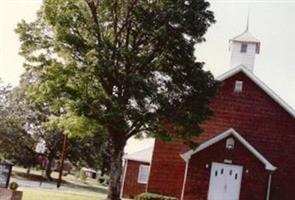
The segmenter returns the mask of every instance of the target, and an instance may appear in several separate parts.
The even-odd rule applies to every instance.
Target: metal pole
[[[43,156],[40,155],[41,157],[40,167],[41,171],[41,176],[39,186],[42,186],[43,178]]]
[[[272,172],[270,172],[269,175],[268,180],[267,191],[266,200],[269,200],[270,198],[271,186],[272,176]]]
[[[59,175],[57,183],[57,187],[58,189],[61,185],[63,170],[64,166],[64,162],[66,151],[67,136],[68,135],[64,134],[64,137],[62,150],[61,159],[59,171]]]

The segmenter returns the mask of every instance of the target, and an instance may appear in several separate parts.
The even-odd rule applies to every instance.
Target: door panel
[[[209,187],[208,196],[208,200],[237,200],[239,199],[240,189],[242,177],[243,168],[242,166],[217,163],[213,162],[212,164],[211,171]]]

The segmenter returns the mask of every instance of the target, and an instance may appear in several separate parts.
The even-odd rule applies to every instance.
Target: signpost
[[[39,160],[41,160],[40,164],[41,172],[40,187],[42,184],[42,179],[44,175],[44,170],[43,170],[46,166],[46,162],[44,165],[43,157],[44,159],[43,154],[44,154],[46,150],[46,146],[44,141],[39,142],[36,146],[35,151],[36,152],[40,154],[39,156],[41,159]]]
[[[11,174],[12,168],[13,165],[11,163],[5,162],[1,162],[0,160],[0,188],[8,188],[10,178]]]
[[[22,194],[24,194],[20,191],[12,190],[13,189],[8,189],[11,173],[13,164],[4,161],[0,161],[0,200],[21,200],[22,198]]]

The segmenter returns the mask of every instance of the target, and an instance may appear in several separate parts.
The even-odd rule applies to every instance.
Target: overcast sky
[[[228,49],[228,40],[233,37],[239,34],[245,30],[248,8],[250,9],[250,32],[261,41],[261,53],[256,58],[256,63],[254,69],[254,73],[289,104],[295,109],[295,0],[210,0],[211,4],[211,10],[214,11],[217,22],[211,27],[206,35],[207,42],[197,45],[196,50],[197,59],[206,63],[206,69],[211,70],[215,76],[222,74],[229,69],[229,59],[230,53]],[[30,21],[34,20],[36,11],[40,6],[42,0],[0,0],[0,76],[5,82],[10,83],[14,86],[18,84],[20,74],[23,72],[22,65],[23,60],[18,54],[19,44],[17,36],[14,32],[17,22],[23,19]],[[132,152],[146,147],[152,145],[152,140],[138,141],[130,140],[127,147],[127,152]]]

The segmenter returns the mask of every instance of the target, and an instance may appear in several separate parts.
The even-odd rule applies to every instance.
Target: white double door
[[[243,168],[242,166],[226,164],[213,162],[212,164],[211,171],[209,187],[208,196],[208,200],[239,200],[242,176]]]

